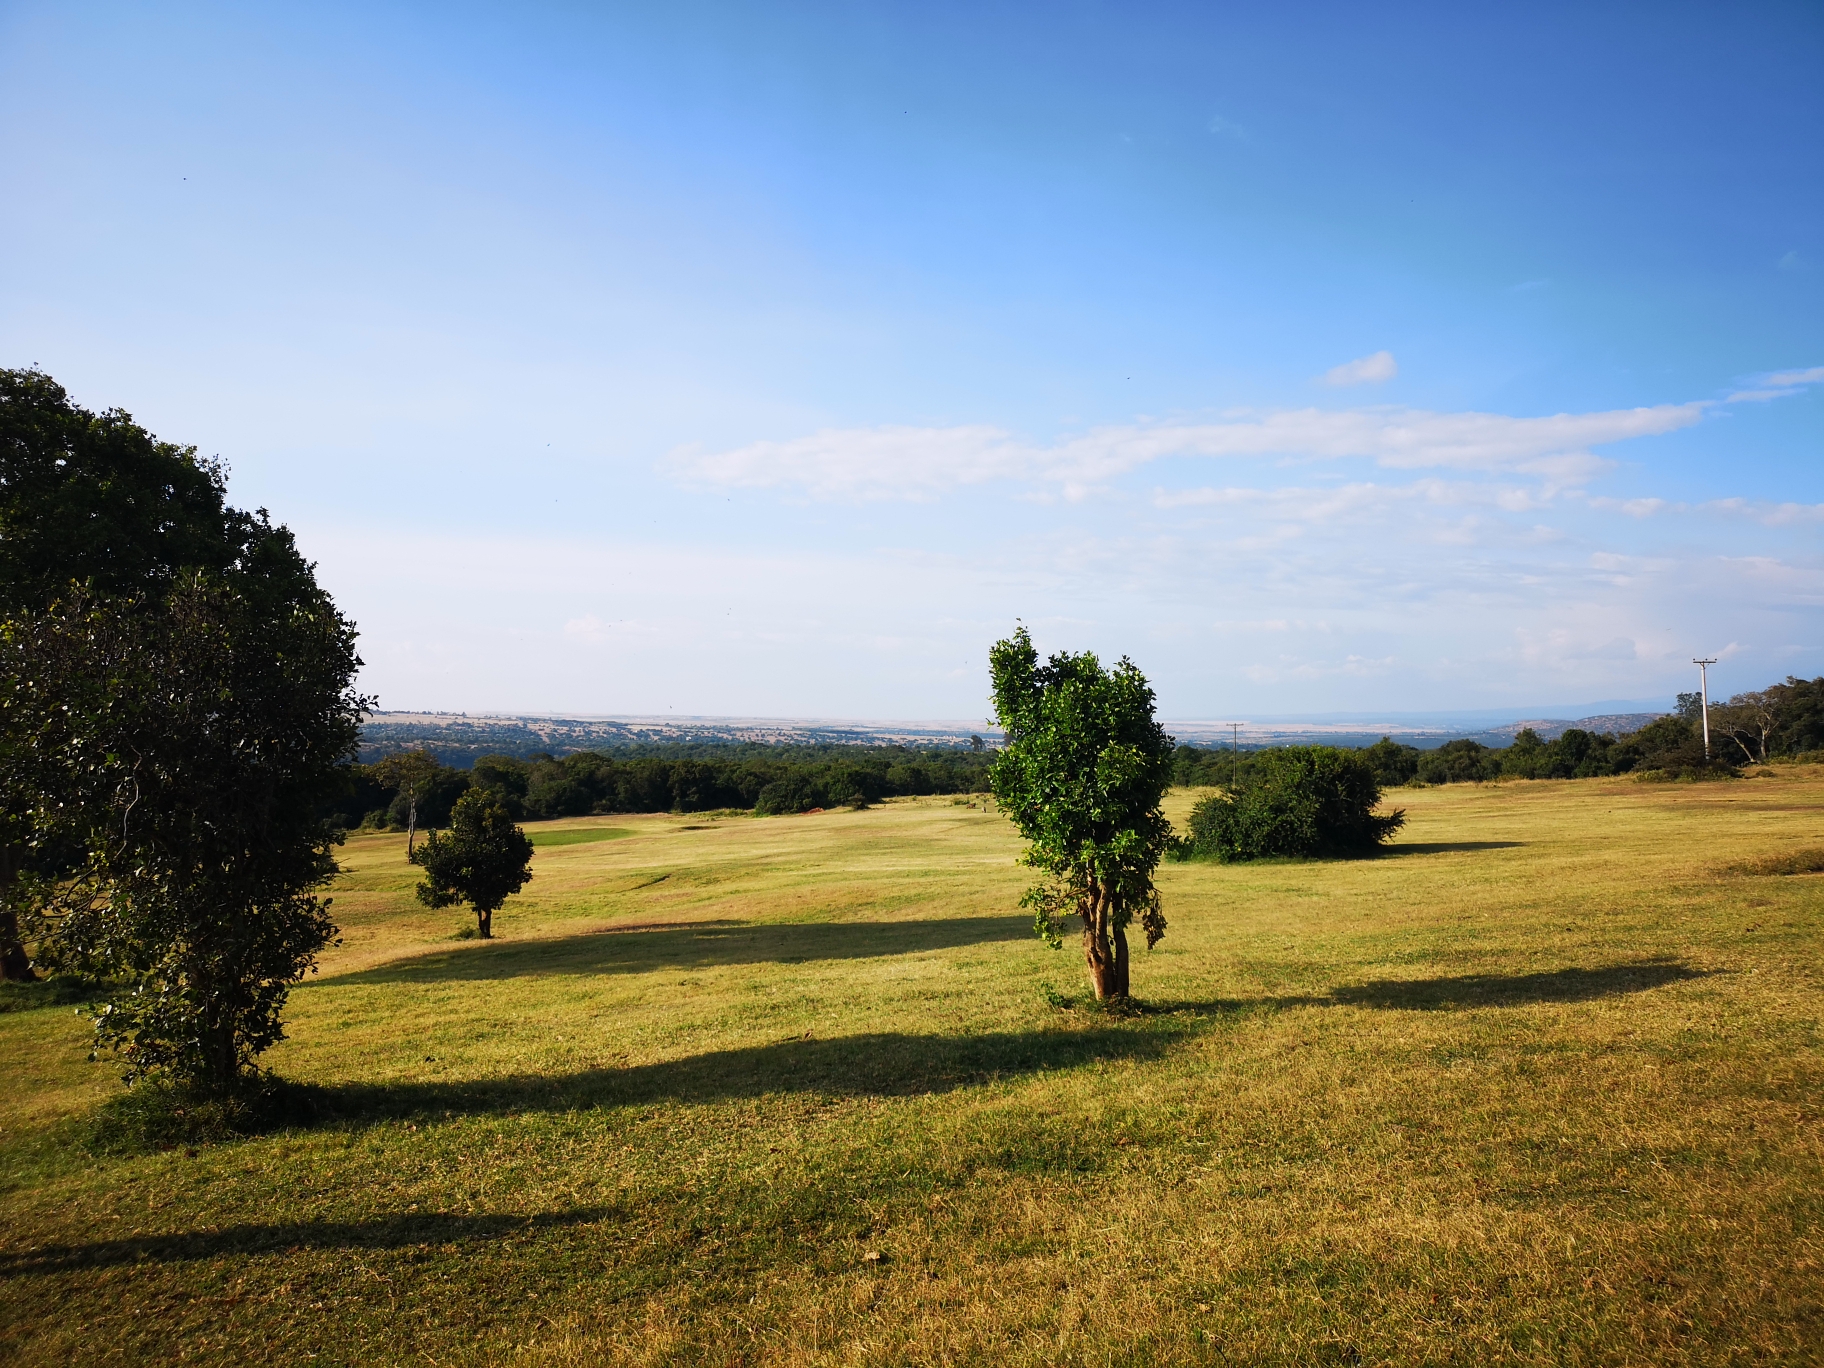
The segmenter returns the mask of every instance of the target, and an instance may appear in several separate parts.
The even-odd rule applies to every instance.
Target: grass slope
[[[1819,973],[1824,877],[1738,872],[1820,844],[1824,778],[1810,768],[1732,784],[1644,785],[1625,779],[1401,791],[1412,821],[1391,855],[1368,862],[1166,867],[1167,940],[1134,969],[1147,1014],[1110,1018],[1086,1007],[1079,956],[1045,951],[1015,912],[1017,842],[1001,817],[936,799],[792,819],[613,818],[626,838],[539,845],[535,882],[498,917],[499,943],[452,943],[458,919],[418,907],[399,837],[351,841],[336,899],[346,938],[294,1000],[275,1070],[320,1086],[319,1124],[192,1152],[97,1158],[78,1143],[84,1118],[115,1086],[68,1004],[0,1013],[0,1360],[23,1363],[1219,1363],[1798,1363],[1824,1358]],[[541,834],[609,827],[586,820],[541,826]]]

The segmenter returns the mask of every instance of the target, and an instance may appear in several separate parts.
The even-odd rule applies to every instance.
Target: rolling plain
[[[535,881],[496,917],[497,941],[454,940],[462,916],[418,906],[400,834],[351,837],[333,896],[344,939],[290,999],[287,1040],[264,1061],[311,1099],[299,1123],[241,1141],[132,1154],[95,1147],[90,1117],[120,1087],[109,1061],[88,1062],[87,1024],[53,984],[8,998],[0,1029],[0,1360],[19,1363],[848,1364],[1740,1364],[1824,1362],[1824,1053],[1820,1049],[1824,877],[1805,853],[1824,850],[1824,766],[1784,766],[1735,782],[1654,785],[1627,778],[1396,790],[1410,823],[1385,855],[1362,861],[1163,866],[1167,939],[1135,959],[1136,1011],[1097,1010],[1076,948],[1046,950],[1019,911],[1019,840],[998,813],[938,797],[800,817],[634,816],[533,824]],[[1176,791],[1167,811],[1180,822],[1196,794]]]

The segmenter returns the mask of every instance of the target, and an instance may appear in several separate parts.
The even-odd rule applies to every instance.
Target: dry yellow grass
[[[70,1141],[112,1085],[68,1008],[1,1014],[0,1355],[22,1362],[793,1363],[1798,1363],[1824,1358],[1819,975],[1824,876],[1731,873],[1821,844],[1824,775],[1784,768],[1769,778],[1693,786],[1603,780],[1398,792],[1412,819],[1396,852],[1371,862],[1166,867],[1167,940],[1134,971],[1147,1014],[1112,1018],[1088,1009],[1078,957],[1045,951],[1017,914],[1017,842],[1001,818],[939,798],[798,819],[612,818],[630,837],[540,848],[534,883],[497,918],[500,943],[451,942],[459,918],[418,908],[397,837],[353,841],[336,895],[346,940],[295,998],[276,1070],[322,1086],[327,1113],[316,1126],[188,1153],[97,1159]]]

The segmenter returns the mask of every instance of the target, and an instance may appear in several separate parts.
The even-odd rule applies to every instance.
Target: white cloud
[[[1706,502],[1703,507],[1725,513],[1745,515],[1767,526],[1775,527],[1812,522],[1824,522],[1824,504],[1806,505],[1790,502],[1775,504],[1763,501],[1752,501],[1740,498],[1728,498]]]
[[[1324,383],[1337,387],[1384,382],[1395,377],[1399,367],[1391,352],[1383,350],[1337,366],[1326,372],[1322,378]]]
[[[1771,386],[1785,387],[1824,383],[1824,367],[1814,367],[1805,369],[1775,373],[1767,377],[1766,383]]]
[[[755,443],[723,453],[704,455],[686,451],[674,454],[670,464],[691,482],[723,487],[798,486],[817,498],[928,498],[958,486],[1033,473],[1033,451],[1015,443],[1006,431],[984,425],[931,428],[892,426],[867,429],[829,429],[795,440]]]
[[[1587,481],[1609,466],[1588,448],[1676,430],[1698,422],[1708,405],[1701,402],[1593,413],[1527,418],[1474,412],[1442,413],[1385,407],[1329,411],[1310,409],[1235,414],[1212,424],[1112,424],[1048,446],[1024,443],[1002,428],[983,426],[829,429],[801,439],[755,443],[723,453],[674,452],[669,467],[686,482],[716,487],[797,488],[817,498],[928,500],[951,489],[998,479],[1018,479],[1054,485],[1069,498],[1155,460],[1178,457],[1333,460],[1362,457],[1390,469],[1437,468],[1533,476],[1555,490]]]
[[[1729,394],[1725,403],[1762,402],[1786,397],[1807,386],[1824,382],[1824,366],[1770,374],[1756,386]]]

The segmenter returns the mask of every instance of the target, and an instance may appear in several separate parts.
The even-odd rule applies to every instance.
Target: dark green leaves
[[[1374,814],[1382,789],[1369,753],[1322,746],[1275,748],[1252,756],[1247,779],[1237,792],[1212,795],[1195,808],[1190,821],[1189,853],[1212,855],[1226,862],[1270,856],[1303,856],[1370,852],[1404,825],[1404,813]]]
[[[440,908],[466,902],[476,910],[483,935],[490,933],[492,913],[531,879],[532,842],[514,822],[510,808],[496,793],[473,788],[458,799],[452,814],[450,831],[428,839],[410,855],[412,861],[427,873],[416,894],[427,907]]]

